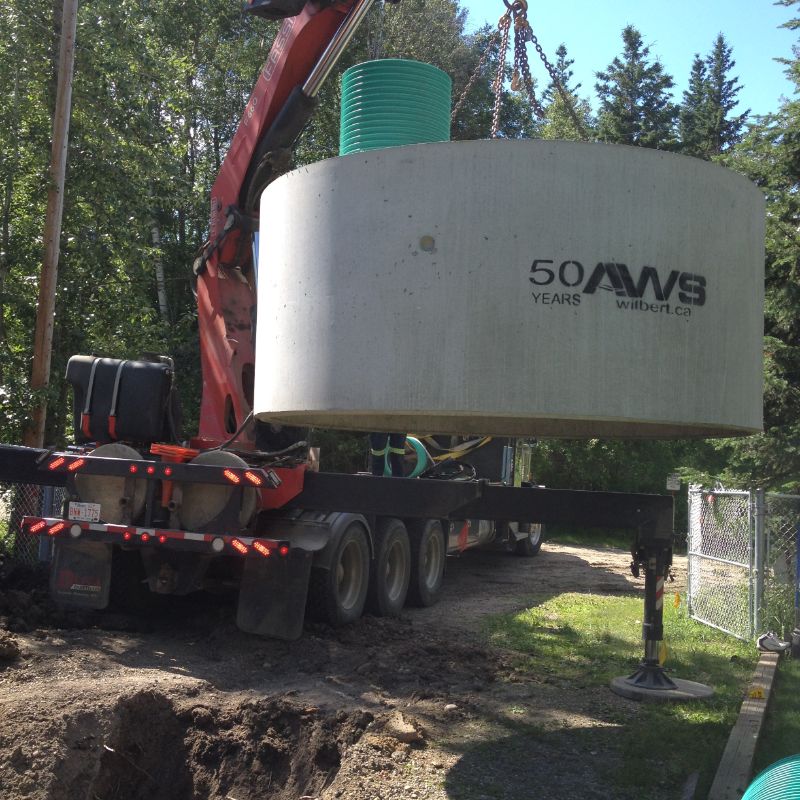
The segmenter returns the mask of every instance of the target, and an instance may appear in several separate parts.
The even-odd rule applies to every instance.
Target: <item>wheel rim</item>
[[[358,601],[361,591],[364,574],[360,548],[358,542],[352,541],[346,545],[341,554],[337,568],[337,588],[339,600],[341,607],[348,610],[354,607]]]
[[[403,593],[407,568],[405,552],[400,541],[395,541],[390,548],[387,554],[385,570],[385,582],[386,594],[389,600],[393,602],[397,601]]]
[[[542,534],[542,528],[541,524],[531,524],[528,534],[528,540],[531,545],[535,547],[539,544]]]
[[[443,550],[442,537],[435,533],[427,538],[424,552],[423,567],[421,571],[424,582],[427,588],[434,588],[438,583],[441,572],[441,566],[443,555]]]

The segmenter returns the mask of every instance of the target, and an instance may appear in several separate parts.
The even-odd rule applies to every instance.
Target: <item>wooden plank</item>
[[[740,800],[747,788],[752,776],[752,767],[756,748],[765,717],[780,656],[776,653],[762,653],[736,723],[730,735],[707,800]]]

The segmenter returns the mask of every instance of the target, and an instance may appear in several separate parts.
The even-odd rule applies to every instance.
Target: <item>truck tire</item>
[[[370,584],[367,603],[369,610],[377,616],[395,617],[399,615],[404,607],[408,591],[411,572],[411,552],[408,533],[403,522],[395,518],[381,518],[377,526],[375,548],[375,555],[370,575]]]
[[[438,520],[428,519],[409,522],[409,532],[411,559],[411,575],[408,593],[409,604],[419,607],[429,607],[437,602],[441,593],[446,555],[446,547],[444,534],[441,524]]]
[[[537,555],[541,548],[544,537],[544,526],[539,523],[519,523],[518,531],[527,533],[526,537],[518,540],[511,545],[512,550],[514,554],[523,557],[532,557]]]
[[[151,592],[148,585],[147,576],[139,551],[130,551],[115,547],[112,556],[110,592],[110,606],[113,611],[132,614],[145,614],[155,611],[164,604],[164,597]]]
[[[354,521],[344,531],[338,541],[332,557],[330,569],[313,568],[311,574],[308,599],[308,609],[311,616],[336,627],[356,621],[362,615],[367,595],[369,580],[370,554],[366,531],[360,523]]]

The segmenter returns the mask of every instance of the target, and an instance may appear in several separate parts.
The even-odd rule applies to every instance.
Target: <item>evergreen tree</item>
[[[726,477],[729,482],[748,483],[793,492],[800,489],[800,100],[786,100],[777,113],[760,118],[723,162],[745,174],[759,185],[767,197],[765,301],[765,360],[764,434],[745,439],[726,441],[718,445],[728,462]],[[787,73],[800,91],[800,57],[787,62]],[[793,29],[800,27],[800,20],[795,19],[784,26]],[[798,0],[783,0],[782,5],[795,6]]]
[[[621,57],[616,57],[604,71],[597,72],[596,90],[600,101],[600,110],[598,122],[598,136],[605,141],[663,149],[669,149],[675,146],[675,125],[677,110],[671,99],[669,91],[674,85],[673,78],[665,72],[660,62],[651,60],[649,47],[644,46],[640,32],[631,25],[622,30],[623,52]]]
[[[573,74],[571,67],[575,60],[568,57],[566,47],[562,42],[556,50],[556,61],[553,66],[568,100],[563,99],[552,78],[543,94],[543,98],[546,103],[545,109],[546,117],[540,124],[537,133],[542,139],[564,139],[581,140],[594,129],[594,123],[589,102],[579,97],[578,90],[582,84],[571,85]],[[573,111],[583,127],[583,131],[573,120]]]
[[[571,67],[574,63],[574,59],[568,57],[566,45],[562,42],[555,51],[556,59],[553,66],[559,81],[561,85],[567,93],[576,96],[582,84],[578,83],[574,86],[569,86],[574,73]],[[547,103],[551,102],[558,96],[558,92],[552,78],[543,93],[543,101]]]
[[[710,155],[718,155],[728,150],[740,140],[749,113],[749,109],[738,115],[730,116],[737,103],[737,96],[741,89],[738,77],[729,77],[736,62],[732,59],[732,49],[727,43],[721,32],[715,41],[713,48],[706,60],[709,92],[708,126],[707,139]]]
[[[679,114],[679,131],[682,151],[688,155],[699,156],[705,156],[704,141],[704,133],[706,112],[708,103],[709,87],[705,61],[699,55],[695,53],[688,85],[683,95],[683,101]]]
[[[750,110],[731,117],[731,113],[737,104],[737,96],[741,88],[738,78],[729,76],[736,62],[732,59],[732,50],[723,35],[719,34],[710,53],[704,60],[695,54],[688,88],[684,93],[680,114],[681,150],[687,154],[708,159],[727,151],[740,140]]]

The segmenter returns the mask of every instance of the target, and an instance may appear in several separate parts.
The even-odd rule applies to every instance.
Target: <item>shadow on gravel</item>
[[[609,779],[614,769],[616,759],[613,755],[614,738],[619,736],[616,726],[586,730],[571,730],[560,732],[542,732],[523,728],[509,736],[468,746],[446,776],[445,789],[449,800],[514,800],[539,797],[552,800],[638,800],[642,795],[628,793],[613,784]]]

